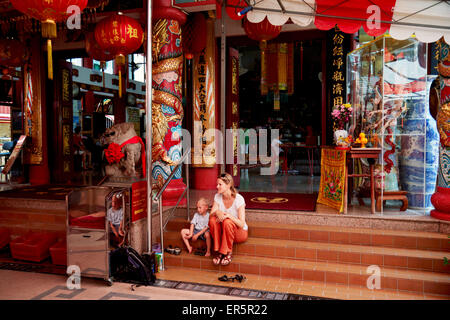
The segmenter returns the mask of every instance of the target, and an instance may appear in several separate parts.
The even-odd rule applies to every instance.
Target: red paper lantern
[[[103,88],[105,85],[105,81],[104,70],[106,62],[107,61],[114,59],[114,55],[109,51],[107,50],[103,50],[98,44],[95,39],[94,31],[86,35],[85,43],[86,49],[86,51],[90,57],[98,61],[100,61],[100,65],[103,73],[102,80],[103,78]]]
[[[258,23],[254,23],[250,22],[247,18],[243,19],[243,26],[246,33],[249,38],[258,41],[267,41],[272,39],[276,37],[280,34],[281,30],[281,26],[275,26],[271,24],[266,17],[264,20]]]
[[[96,41],[95,36],[93,32],[86,34],[85,47],[86,45],[86,51],[90,57],[94,59],[103,63],[104,62],[114,59],[115,56],[108,50],[106,50],[102,49]]]
[[[185,54],[186,59],[192,59],[194,55],[200,53],[205,49],[206,45],[206,32],[207,28],[206,24],[206,20],[203,13],[198,12],[193,15],[193,17],[188,20],[183,29],[183,36],[182,40],[183,46],[183,50]]]
[[[0,39],[0,65],[10,67],[18,67],[24,64],[28,58],[27,51],[25,46],[22,42],[18,40],[8,39]]]
[[[142,45],[144,38],[144,33],[140,24],[137,20],[120,14],[115,14],[101,21],[96,25],[95,32],[95,38],[101,49],[110,51],[115,58],[116,63],[119,68],[119,97],[122,97],[122,82],[121,78],[122,74],[122,68],[125,64],[125,56],[134,52]]]
[[[13,7],[19,11],[41,22],[41,33],[44,38],[48,38],[47,43],[48,67],[48,78],[53,80],[52,55],[52,49],[51,38],[57,38],[57,31],[56,22],[65,21],[74,12],[72,11],[67,12],[68,8],[73,5],[78,6],[81,12],[86,7],[88,0],[11,0]]]

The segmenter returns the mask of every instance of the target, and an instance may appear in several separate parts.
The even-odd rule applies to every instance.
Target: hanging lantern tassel
[[[48,79],[53,80],[53,73],[52,56],[52,43],[51,39],[47,39],[47,55],[48,73]]]
[[[260,43],[261,57],[261,95],[266,95],[268,94],[267,73],[267,55],[266,57],[267,41],[263,39]]]
[[[125,64],[125,57],[124,55],[120,55],[116,57],[115,61],[118,67],[119,74],[119,96],[121,99],[122,95],[122,68]]]
[[[53,70],[52,47],[52,43],[51,39],[57,37],[57,29],[55,21],[50,19],[46,19],[48,20],[43,21],[41,25],[41,33],[44,38],[47,38],[47,53],[48,75],[48,79],[53,80]]]

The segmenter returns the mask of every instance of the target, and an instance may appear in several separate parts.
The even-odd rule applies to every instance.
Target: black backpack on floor
[[[151,285],[155,282],[156,278],[152,267],[149,263],[150,259],[145,259],[131,247],[120,247],[110,253],[110,274],[114,280],[129,282],[146,285]]]

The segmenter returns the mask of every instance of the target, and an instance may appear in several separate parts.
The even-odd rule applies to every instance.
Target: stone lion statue
[[[106,129],[102,137],[103,144],[109,146],[105,151],[105,156],[109,164],[105,166],[105,175],[118,177],[129,176],[138,176],[140,175],[136,170],[138,164],[141,160],[143,168],[143,173],[145,176],[145,147],[140,137],[136,134],[133,123],[120,123]]]

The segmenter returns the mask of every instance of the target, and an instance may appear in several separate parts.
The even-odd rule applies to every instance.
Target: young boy
[[[112,206],[108,210],[107,215],[107,219],[109,222],[112,242],[118,244],[118,247],[122,245],[124,241],[124,235],[123,215],[122,200],[115,195],[114,195],[112,199]]]
[[[192,247],[189,243],[189,239],[192,239],[192,241],[196,241],[197,239],[206,240],[207,249],[205,255],[206,256],[210,256],[211,237],[210,235],[208,223],[209,223],[209,214],[208,209],[209,205],[208,201],[204,198],[200,198],[197,203],[197,211],[191,221],[190,229],[181,229],[181,235],[183,240],[190,254],[192,251]]]

